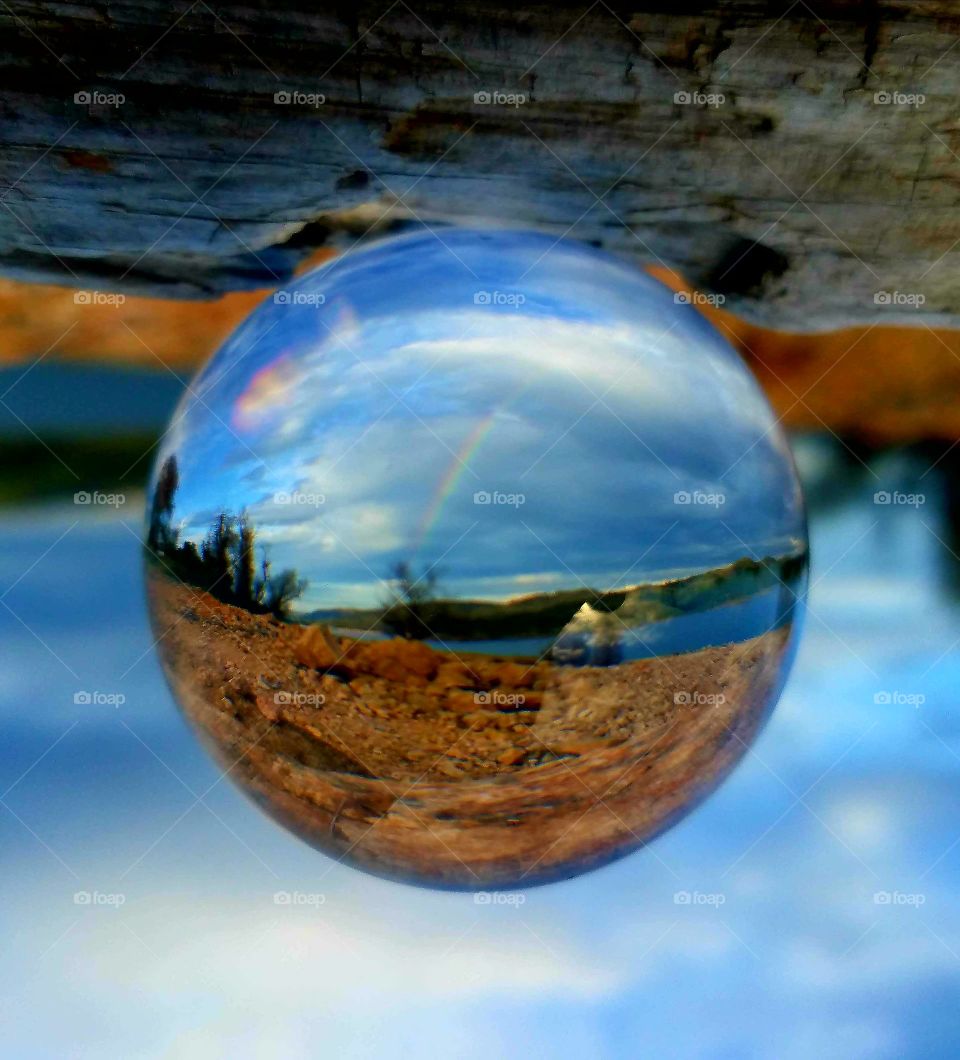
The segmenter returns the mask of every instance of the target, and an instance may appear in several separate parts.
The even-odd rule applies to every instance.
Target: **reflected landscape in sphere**
[[[194,381],[163,440],[149,489],[146,564],[151,616],[168,680],[184,712],[226,772],[274,818],[326,854],[379,875],[439,887],[518,887],[572,876],[636,849],[700,802],[745,754],[776,701],[791,660],[806,572],[806,518],[788,447],[755,381],[732,349],[701,316],[660,283],[586,247],[534,233],[443,229],[371,244],[299,279],[270,298],[235,332]]]

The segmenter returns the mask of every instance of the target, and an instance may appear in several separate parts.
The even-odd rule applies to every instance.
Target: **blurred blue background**
[[[772,721],[743,764],[715,796],[648,849],[591,875],[484,903],[469,894],[435,893],[376,880],[327,860],[260,815],[209,761],[181,719],[161,676],[145,616],[139,549],[142,498],[130,494],[118,508],[53,501],[0,508],[0,848],[4,862],[0,963],[4,1055],[20,1057],[534,1056],[845,1057],[954,1056],[960,1046],[960,910],[956,901],[960,852],[960,732],[954,707],[960,679],[960,613],[942,479],[914,452],[873,455],[864,469],[833,439],[794,439],[811,503],[812,575],[806,627],[792,677]],[[924,494],[922,503],[876,504],[877,490]]]

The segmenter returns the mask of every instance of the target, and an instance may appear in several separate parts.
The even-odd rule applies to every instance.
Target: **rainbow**
[[[413,556],[417,555],[425,544],[438,521],[444,505],[456,489],[465,472],[494,425],[499,409],[495,409],[477,422],[466,437],[439,482],[437,489],[426,510],[413,542]]]

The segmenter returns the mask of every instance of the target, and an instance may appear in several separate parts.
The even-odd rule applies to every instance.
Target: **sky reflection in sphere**
[[[773,705],[791,658],[796,596],[802,592],[806,547],[802,500],[788,450],[764,396],[736,354],[703,318],[659,283],[589,248],[531,233],[447,229],[375,243],[309,274],[265,302],[233,335],[194,382],[164,439],[154,476],[148,569],[154,623],[176,626],[158,645],[177,699],[217,756],[268,811],[320,849],[382,875],[442,886],[515,886],[568,876],[627,852],[695,804],[734,766]],[[271,591],[283,570],[298,587],[270,616]]]

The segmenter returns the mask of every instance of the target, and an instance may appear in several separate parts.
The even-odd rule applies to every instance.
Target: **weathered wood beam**
[[[956,324],[960,318],[960,109],[960,16],[941,0],[829,3],[575,3],[509,6],[484,0],[453,6],[436,2],[310,5],[283,0],[265,9],[229,2],[136,0],[110,4],[16,1],[0,6],[0,272],[17,278],[175,297],[200,297],[284,282],[305,254],[331,239],[343,246],[386,224],[480,221],[539,226],[603,245],[640,263],[669,265],[752,321],[806,331],[879,320]]]

